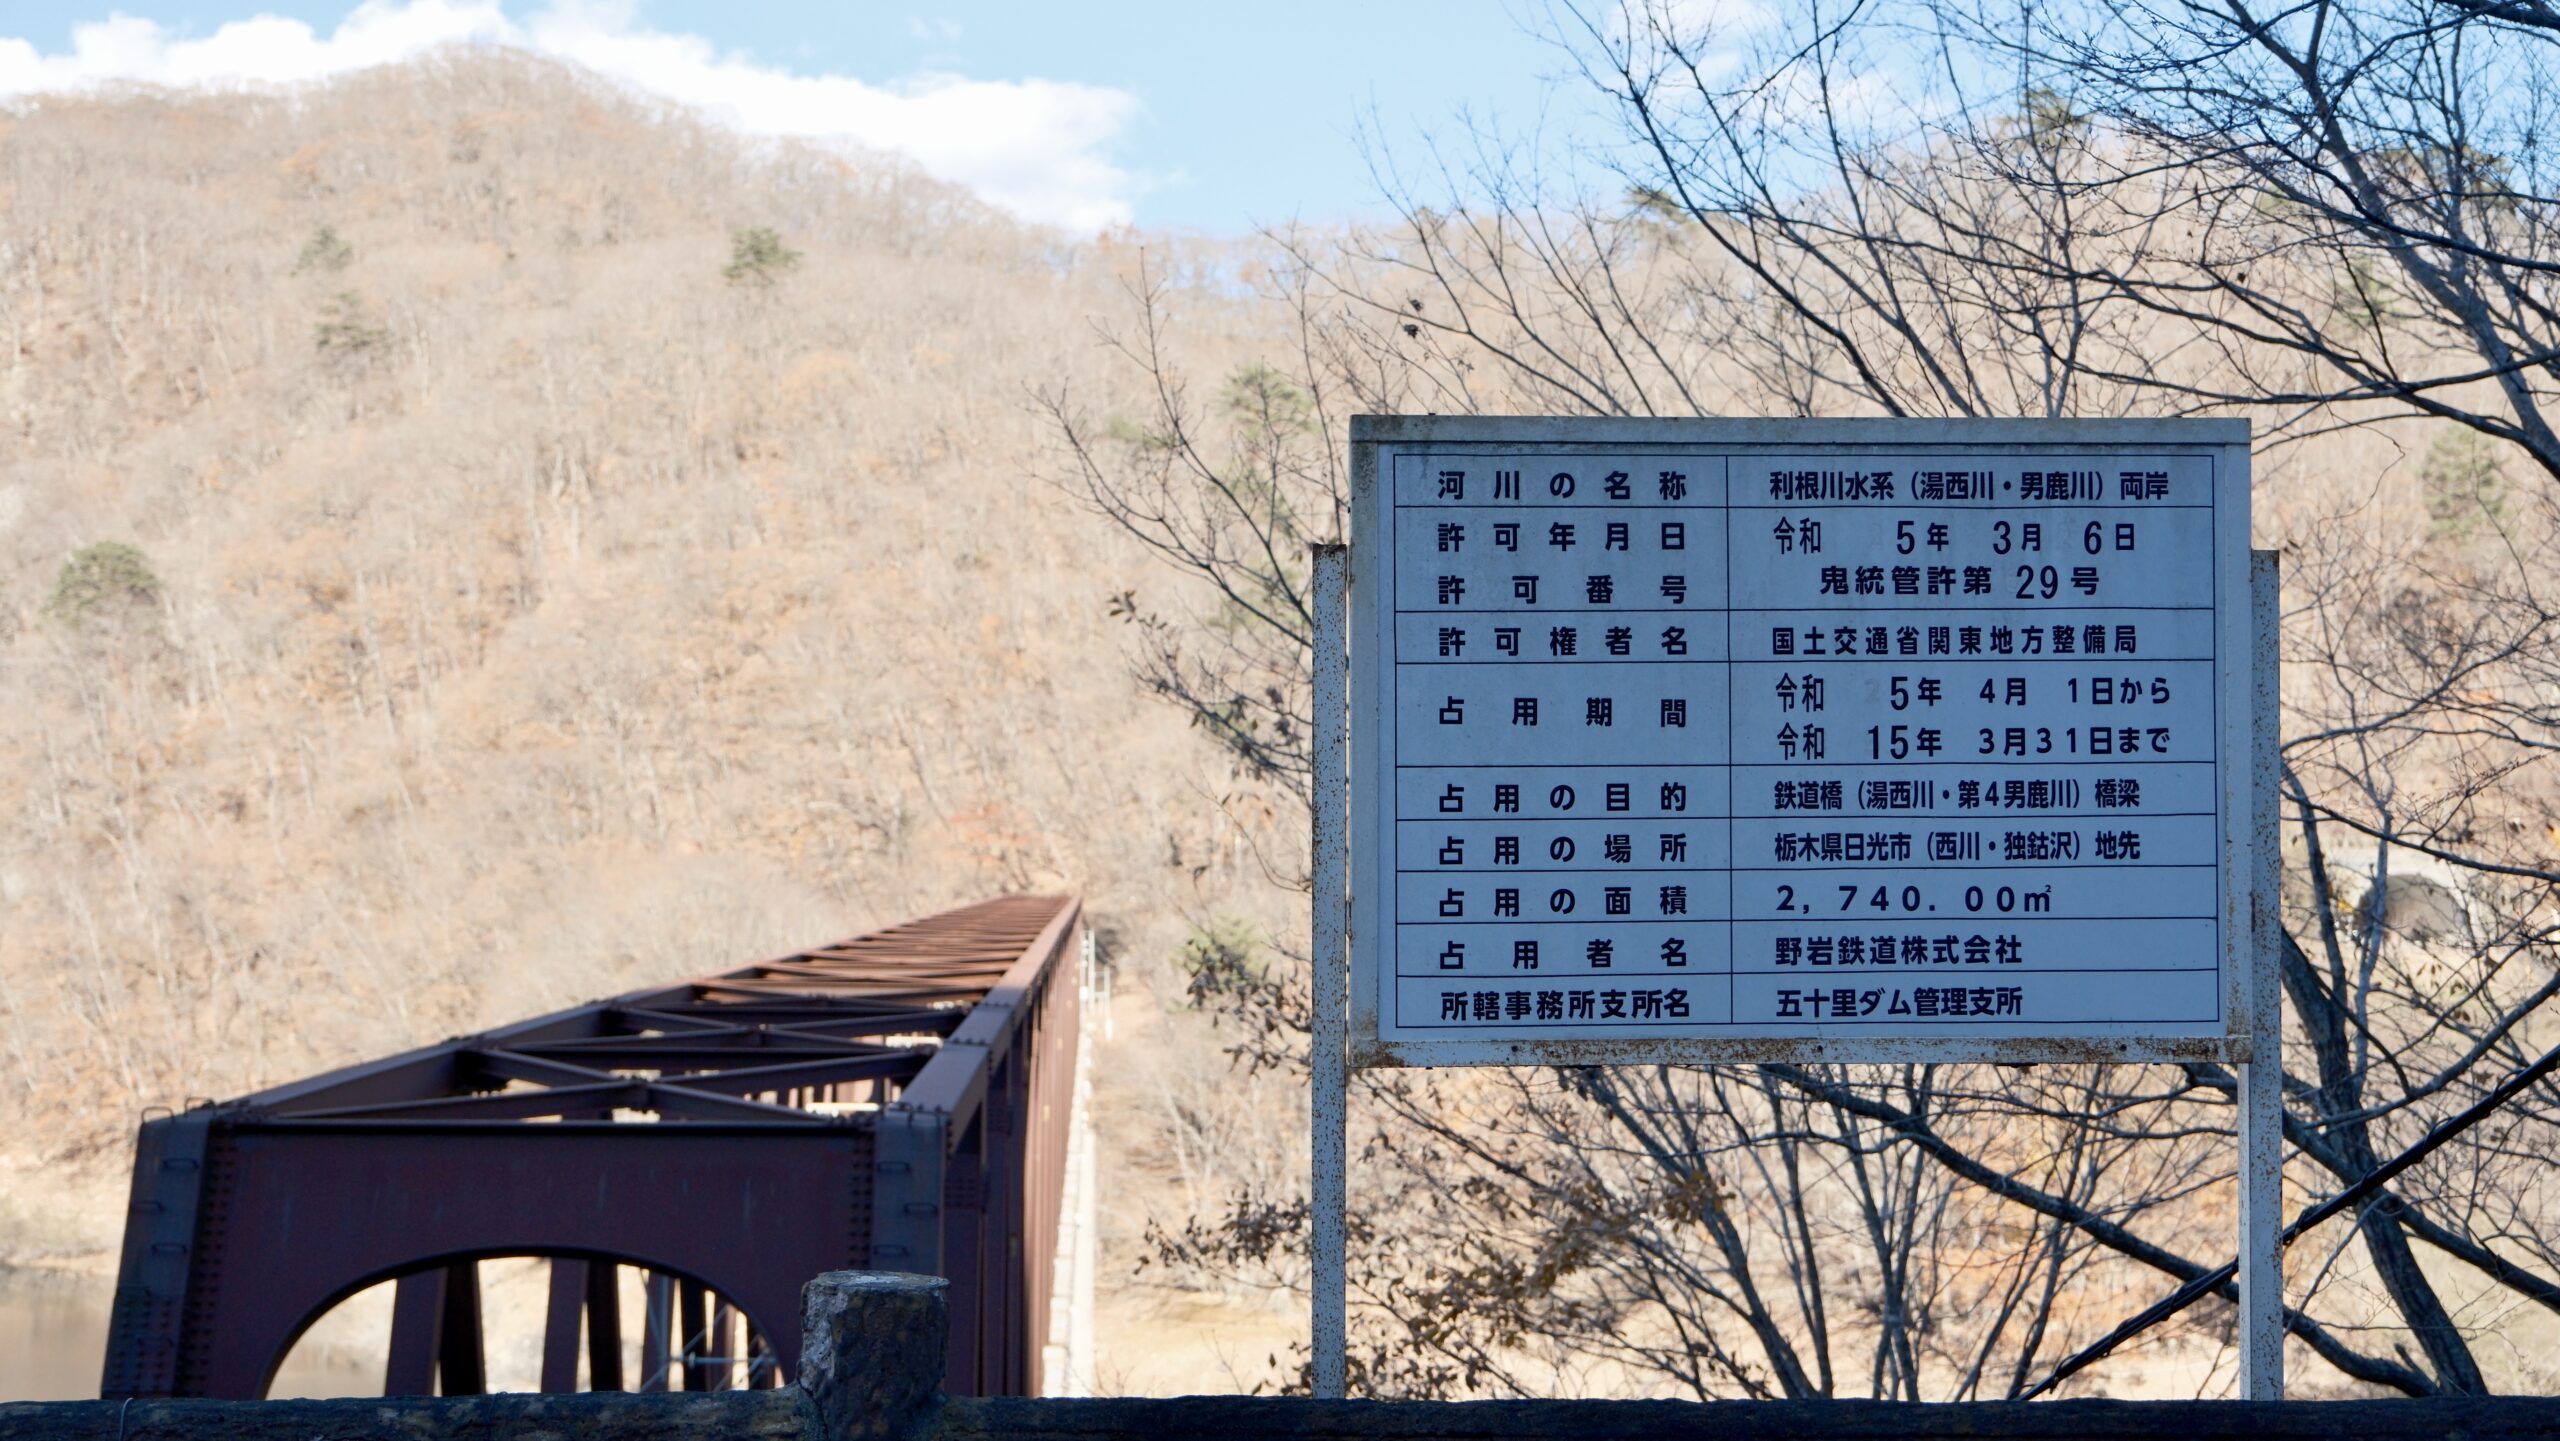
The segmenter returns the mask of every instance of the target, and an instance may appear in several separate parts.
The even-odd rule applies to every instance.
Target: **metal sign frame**
[[[1345,1394],[1345,1130],[1349,1071],[1365,1067],[1519,1064],[2222,1061],[2239,1068],[2241,1361],[2244,1395],[2267,1400],[2282,1396],[2280,1016],[2276,970],[2276,572],[2273,556],[2249,551],[2250,428],[2245,420],[1979,421],[1812,421],[1360,416],[1351,423],[1353,546],[1317,546],[1313,566],[1315,636],[1313,1146],[1313,1384],[1319,1398]],[[1380,707],[1391,703],[1392,660],[1376,642],[1394,618],[1381,562],[1393,477],[1382,483],[1382,455],[1475,447],[1526,457],[1543,453],[1960,452],[1966,455],[2204,455],[2213,457],[2217,748],[2221,819],[2217,879],[2222,1019],[2210,1029],[2096,1027],[2068,1036],[1953,1034],[1890,1037],[1790,1034],[1521,1041],[1381,1037],[1378,989],[1394,977],[1379,955],[1388,938],[1392,855],[1377,855],[1381,801],[1393,796],[1393,756],[1357,753],[1354,738],[1383,735]]]
[[[1392,858],[1378,842],[1390,833],[1395,757],[1355,754],[1349,832],[1352,906],[1351,1042],[1357,1066],[1979,1060],[2017,1063],[2080,1060],[2235,1061],[2245,1057],[2251,1032],[2249,840],[2252,830],[2248,541],[2248,447],[2245,421],[1812,421],[1362,417],[1352,427],[1351,731],[1355,753],[1363,739],[1387,734],[1394,659],[1380,642],[1395,620],[1385,572],[1393,483],[1382,475],[1382,460],[1403,453],[1534,458],[1548,453],[1666,459],[1818,454],[1916,461],[1935,451],[1950,459],[2158,456],[2207,458],[2214,472],[2215,653],[2225,659],[2216,694],[2222,832],[2217,850],[2220,1018],[2213,1022],[2153,1029],[2094,1023],[2067,1036],[1998,1034],[1995,1026],[1947,1026],[1928,1034],[1887,1037],[1818,1032],[1817,1025],[1740,1027],[1682,1038],[1505,1040],[1382,1036],[1381,989],[1393,983]]]

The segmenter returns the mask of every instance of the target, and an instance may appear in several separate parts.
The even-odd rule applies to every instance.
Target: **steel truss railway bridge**
[[[143,1122],[101,1391],[105,1397],[263,1397],[298,1337],[343,1300],[388,1281],[393,1288],[385,1393],[467,1395],[488,1389],[482,1263],[509,1257],[548,1262],[540,1373],[543,1391],[771,1388],[797,1373],[803,1283],[821,1271],[870,1268],[949,1276],[953,1335],[944,1386],[953,1395],[1040,1394],[1088,950],[1074,898],[1020,897],[989,901],[723,973],[609,999]]]

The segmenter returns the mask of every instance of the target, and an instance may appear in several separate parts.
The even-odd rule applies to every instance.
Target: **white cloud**
[[[1758,0],[1622,0],[1616,9],[1605,13],[1605,23],[1616,38],[1649,37],[1657,42],[1672,41],[1688,49],[1726,44],[1769,30],[1779,17],[1775,11]]]
[[[701,36],[655,30],[636,23],[628,4],[562,0],[517,22],[494,0],[366,0],[325,36],[301,21],[265,15],[229,23],[200,38],[180,35],[152,20],[118,15],[74,28],[70,51],[46,55],[26,40],[0,35],[0,98],[80,90],[118,82],[213,88],[304,84],[453,44],[503,44],[571,61],[639,90],[698,108],[751,135],[846,140],[911,156],[926,170],[1030,219],[1086,232],[1129,221],[1140,180],[1111,159],[1110,149],[1140,112],[1139,98],[1125,90],[1038,78],[993,82],[929,71],[879,85],[844,75],[795,73],[720,51]]]

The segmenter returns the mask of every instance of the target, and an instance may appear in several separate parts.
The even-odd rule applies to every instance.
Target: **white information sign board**
[[[1350,655],[1351,1052],[1355,1066],[1800,1059],[2239,1059],[2249,1033],[2252,678],[2247,430],[2244,422],[1809,422],[1365,417],[1355,423]]]

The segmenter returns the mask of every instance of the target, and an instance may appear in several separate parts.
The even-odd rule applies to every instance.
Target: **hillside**
[[[722,965],[1011,888],[1081,890],[1125,957],[1157,956],[1261,873],[1216,806],[1226,767],[1130,681],[1105,598],[1154,579],[1141,558],[1049,486],[1030,390],[1089,364],[1092,312],[1127,256],[1029,229],[886,158],[753,145],[529,59],[482,53],[367,74],[293,97],[118,95],[0,111],[0,917],[0,1264],[110,1265],[129,1131],[141,1108],[224,1094],[616,989]],[[77,555],[124,558],[93,594],[59,585]],[[736,266],[735,235],[759,227],[780,243]]]
[[[2013,326],[2079,290],[1982,288],[2035,250],[2038,211],[1963,169],[1915,171],[1918,200],[2011,217],[1967,235],[2002,258],[1815,238],[1777,247],[1811,284],[1782,303],[1754,269],[1639,191],[1532,210],[1496,177],[1382,227],[1275,234],[1254,245],[1033,230],[889,157],[740,138],[550,63],[474,50],[284,95],[115,94],[0,107],[0,1118],[0,1360],[48,1345],[84,1390],[121,1214],[137,1116],[1010,889],[1083,892],[1118,984],[1095,1077],[1104,1211],[1101,1389],[1190,1392],[1277,1384],[1304,1329],[1304,899],[1284,883],[1304,862],[1303,542],[1339,526],[1343,424],[1352,412],[2154,415],[2297,375],[2279,351],[2124,303],[2089,310],[2066,350],[2037,350]],[[1371,1394],[1999,1395],[2230,1252],[2232,1087],[2214,1067],[2030,1067],[1540,1068],[1364,1072],[1353,1116],[1353,1354]],[[2343,1139],[2391,1155],[2550,1041],[2560,629],[2550,489],[2515,443],[2367,400],[2252,406],[2254,540],[2282,553],[2287,925],[2307,956],[2287,974],[2293,1189],[2307,1199],[2363,1173]],[[2541,1182],[2550,1114],[2518,1111],[2393,1182],[2413,1219],[2337,1218],[2295,1251],[2296,1395],[2426,1390],[2412,1348],[2475,1345],[2488,1384],[2548,1389],[2560,1227]],[[2070,1384],[2080,1394],[2215,1395],[2233,1379],[2230,1312],[2211,1303]],[[2342,280],[2315,246],[2257,275],[2333,311],[2331,331],[2446,344],[2425,307],[2332,306]],[[1861,297],[1868,266],[1938,307],[1972,390],[1930,391],[1933,345]],[[60,1272],[32,1302],[12,1267]]]

